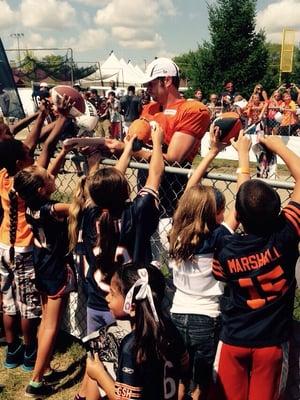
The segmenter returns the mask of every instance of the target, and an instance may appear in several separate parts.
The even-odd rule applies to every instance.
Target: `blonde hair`
[[[204,237],[204,235],[209,234],[216,226],[216,212],[217,212],[215,195],[212,187],[196,185],[192,187],[184,193],[179,202],[173,218],[173,225],[169,235],[170,249],[170,257],[178,261],[192,258]]]
[[[78,237],[79,229],[81,218],[81,213],[86,203],[88,197],[86,187],[86,176],[82,176],[78,182],[76,187],[72,201],[70,205],[69,212],[68,226],[69,244],[69,251],[73,251],[75,248],[78,241]]]

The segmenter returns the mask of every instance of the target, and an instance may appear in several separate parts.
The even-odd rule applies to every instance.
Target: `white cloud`
[[[267,39],[274,42],[281,42],[281,36],[283,28],[292,28],[300,31],[300,0],[281,0],[279,1],[274,1],[265,8],[257,13],[257,28],[260,29],[260,28],[264,29],[267,35]]]
[[[160,0],[159,3],[163,13],[169,16],[174,16],[178,13],[176,8],[173,2],[173,0]]]
[[[34,28],[51,29],[55,29],[62,30],[73,25],[76,14],[75,10],[69,3],[65,1],[55,0],[49,0],[45,1],[39,0],[23,0],[20,9],[22,22],[25,27]]]
[[[115,25],[136,27],[137,26],[153,26],[158,21],[160,17],[165,15],[170,16],[175,16],[177,12],[173,0],[154,0],[148,1],[146,5],[144,0],[127,1],[121,0],[112,0],[104,7],[99,9],[96,14],[95,22],[100,25],[104,25],[115,26]]]
[[[11,26],[16,22],[16,15],[14,11],[10,8],[9,4],[5,1],[1,1],[1,5],[0,22],[0,28],[3,29],[9,28]]]
[[[109,35],[104,29],[87,29],[82,32],[78,38],[71,38],[65,41],[64,44],[65,47],[72,47],[75,51],[82,52],[101,48],[105,43]]]
[[[26,47],[29,48],[45,48],[54,47],[58,44],[57,43],[56,39],[50,36],[43,36],[40,34],[36,32],[32,32],[26,35]]]
[[[75,2],[83,4],[89,6],[99,7],[106,6],[109,2],[111,0],[75,0]]]
[[[121,0],[111,0],[106,6],[98,10],[94,19],[96,24],[100,26],[106,26],[111,29],[112,37],[116,39],[121,46],[126,48],[147,49],[160,49],[164,48],[164,42],[160,34],[156,32],[156,26],[161,20],[163,16],[173,17],[178,13],[174,4],[174,0],[151,0],[146,5],[144,0],[127,1]]]
[[[100,25],[117,26],[115,25],[124,26],[129,26],[136,27],[153,25],[158,18],[158,1],[149,1],[146,8],[144,0],[137,0],[128,2],[123,0],[112,0],[106,7],[98,10],[96,14],[95,20],[96,24]]]
[[[164,47],[164,43],[162,37],[158,34],[156,33],[155,35],[151,34],[149,38],[144,37],[144,38],[139,37],[138,39],[132,40],[120,40],[119,42],[121,46],[126,48],[147,49],[162,48]]]

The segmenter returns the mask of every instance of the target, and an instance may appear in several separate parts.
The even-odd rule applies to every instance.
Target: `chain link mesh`
[[[190,170],[189,168],[167,166],[165,175],[170,181],[166,189],[161,191],[165,198],[161,211],[162,217],[159,228],[159,232],[152,236],[152,244],[154,259],[159,258],[162,265],[162,269],[166,276],[168,284],[166,303],[166,307],[170,307],[173,291],[174,290],[168,268],[167,233],[171,226],[171,221],[169,212],[175,208],[178,200],[184,189]],[[290,367],[286,399],[293,400],[300,399],[299,365],[300,355],[300,295],[298,290],[295,300],[295,310],[294,333],[291,341],[290,362]],[[76,337],[81,338],[85,335],[86,327],[86,305],[84,291],[82,284],[79,279],[79,285],[78,292],[71,294],[63,323],[64,329]],[[57,190],[55,194],[55,198],[60,201],[70,201],[79,178],[78,167],[85,171],[84,159],[79,157],[67,159],[64,169],[69,172],[59,174],[57,180]],[[234,206],[236,190],[236,176],[219,173],[212,168],[202,182],[217,188],[225,195],[227,211]],[[126,174],[132,191],[132,198],[134,198],[138,192],[139,188],[138,181],[138,175],[144,172],[147,174],[148,164],[143,163],[131,162]],[[291,195],[293,188],[293,184],[289,175],[287,179],[272,181],[265,180],[278,191],[283,205],[287,203]],[[106,159],[101,161],[104,166],[109,166],[114,165],[117,161],[110,159]]]

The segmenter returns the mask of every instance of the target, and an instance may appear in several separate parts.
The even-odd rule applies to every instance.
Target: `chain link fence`
[[[300,365],[300,296],[298,292],[295,301],[295,316],[293,336],[291,340],[290,363],[290,367],[287,391],[285,400],[296,400],[300,399],[300,381],[299,377]],[[81,282],[79,278],[78,292],[71,294],[68,307],[64,319],[64,329],[78,338],[82,338],[85,334],[86,328],[86,306],[84,292]],[[165,208],[162,208],[162,218],[160,224],[159,234],[154,235],[152,239],[154,259],[158,257],[169,284],[169,302],[166,306],[170,304],[173,289],[171,280],[168,271],[167,233],[170,227],[171,221],[168,213]],[[62,201],[70,201],[79,178],[77,177],[78,162],[80,162],[82,170],[84,167],[84,159],[76,157],[75,161],[71,156],[66,162],[65,169],[68,173],[59,174],[57,180],[57,191],[55,195],[56,199]],[[236,190],[236,176],[217,172],[213,169],[208,172],[202,183],[207,184],[217,188],[224,193],[226,200],[226,209],[231,209],[234,205]],[[190,168],[177,167],[166,166],[166,177],[172,177],[171,182],[166,192],[160,193],[171,203],[166,207],[170,210],[176,208],[176,203],[184,189],[183,181],[186,181],[190,172]],[[132,192],[133,199],[139,190],[138,179],[138,175],[142,172],[147,172],[149,165],[145,163],[131,162],[127,172],[127,176]],[[291,195],[294,184],[289,180],[266,180],[269,184],[277,190],[279,194],[283,205],[287,203]],[[111,159],[106,159],[102,161],[103,166],[111,166],[115,165],[116,161]],[[170,196],[170,190],[174,192]]]

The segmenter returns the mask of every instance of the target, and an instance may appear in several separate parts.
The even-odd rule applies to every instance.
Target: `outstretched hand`
[[[252,142],[250,136],[248,135],[244,135],[244,130],[241,130],[237,139],[236,141],[233,137],[230,141],[231,143],[231,144],[237,152],[246,152],[248,153],[251,147]]]
[[[271,135],[269,136],[260,136],[259,138],[259,142],[266,146],[269,150],[275,153],[277,153],[279,149],[285,146],[284,143],[281,138],[275,135]]]

